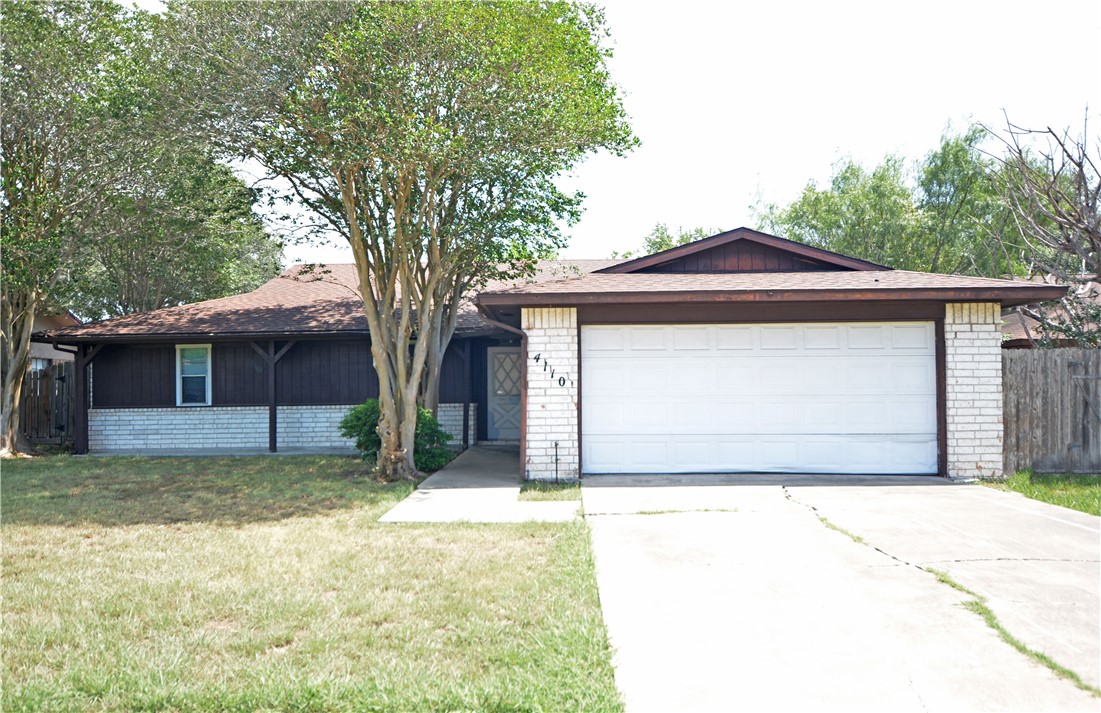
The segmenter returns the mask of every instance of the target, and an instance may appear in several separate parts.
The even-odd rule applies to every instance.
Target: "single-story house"
[[[619,473],[743,472],[932,474],[958,478],[1000,475],[1002,456],[1001,309],[1061,297],[1065,287],[895,270],[741,227],[654,255],[626,261],[551,261],[541,264],[536,278],[486,287],[465,306],[441,378],[440,421],[462,443],[519,443],[524,476],[540,479]],[[248,294],[45,332],[36,339],[77,348],[79,403],[76,439],[77,452],[348,447],[335,426],[348,407],[378,394],[353,267],[334,264],[324,280],[299,279],[295,269]]]

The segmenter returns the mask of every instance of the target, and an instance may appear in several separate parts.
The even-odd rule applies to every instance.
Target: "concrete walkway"
[[[583,500],[593,539],[602,608],[615,654],[616,679],[629,711],[808,710],[928,711],[947,710],[1101,710],[1101,702],[1008,645],[964,604],[974,598],[939,582],[927,569],[940,569],[983,597],[1011,634],[1097,685],[1101,642],[1101,527],[1097,518],[978,486],[952,485],[938,479],[807,478],[766,476],[678,476],[674,479],[603,477],[584,481]],[[864,545],[825,525],[820,517],[864,540]]]
[[[580,502],[574,501],[522,502],[518,500],[520,491],[518,449],[472,447],[462,453],[450,464],[425,480],[413,493],[380,518],[380,522],[466,522],[497,523],[534,521],[557,522],[572,520],[579,516]]]

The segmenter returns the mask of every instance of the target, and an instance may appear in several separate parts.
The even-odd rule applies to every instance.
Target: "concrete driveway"
[[[607,476],[589,478],[583,488],[584,509],[592,529],[601,601],[615,654],[616,679],[630,711],[739,710],[1000,711],[1101,710],[1101,701],[1012,647],[965,604],[976,598],[940,582],[930,570],[939,570],[983,598],[1005,629],[1030,649],[1042,652],[1095,687],[1101,685],[1101,529],[1098,518],[975,485],[954,485],[938,479],[707,476],[643,477]]]

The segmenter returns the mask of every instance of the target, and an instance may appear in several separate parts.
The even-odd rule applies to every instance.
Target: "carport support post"
[[[296,342],[290,340],[277,352],[275,348],[275,340],[269,340],[266,351],[255,342],[250,342],[250,345],[267,364],[268,378],[269,433],[269,451],[273,453],[277,452],[277,405],[276,382],[276,369],[278,361],[283,357]]]
[[[267,354],[268,368],[269,436],[269,451],[273,453],[277,452],[277,408],[275,342],[272,339],[268,344]]]
[[[463,342],[464,347],[461,353],[464,365],[464,370],[466,375],[465,380],[463,412],[462,429],[462,437],[461,441],[463,452],[469,448],[469,437],[470,415],[471,393],[472,389],[471,382],[473,371],[471,361],[471,340],[468,339]]]
[[[92,345],[78,344],[74,356],[74,405],[75,409],[73,443],[73,449],[76,454],[86,454],[89,449],[89,423],[88,412],[90,405],[90,393],[88,387],[88,367],[104,345],[101,343]]]

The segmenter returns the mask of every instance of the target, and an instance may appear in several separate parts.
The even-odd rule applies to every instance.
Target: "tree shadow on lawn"
[[[75,526],[165,525],[187,523],[210,523],[230,526],[272,521],[355,508],[369,508],[381,513],[413,491],[414,483],[383,484],[374,478],[370,465],[354,457],[277,456],[180,458],[118,457],[105,458],[58,456],[3,461],[0,489],[4,525]]]

